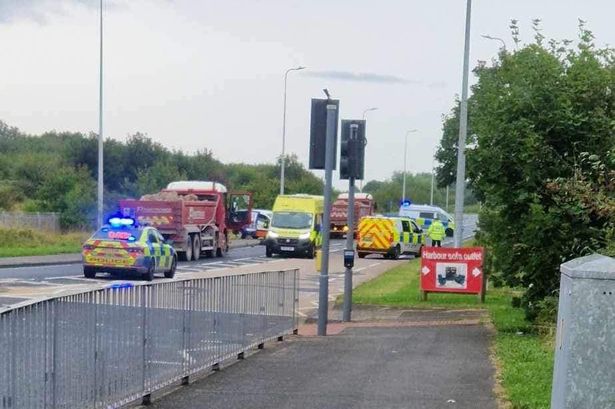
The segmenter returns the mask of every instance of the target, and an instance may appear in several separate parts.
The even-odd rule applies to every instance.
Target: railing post
[[[56,409],[57,405],[57,372],[58,368],[57,364],[58,345],[58,300],[54,298],[51,302],[53,319],[52,336],[52,392],[52,408]]]
[[[143,404],[148,404],[152,401],[148,392],[146,395],[147,371],[147,329],[148,325],[147,320],[147,292],[148,286],[141,286],[142,320],[142,337],[141,341],[142,347],[142,386]],[[154,290],[153,286],[151,290]]]

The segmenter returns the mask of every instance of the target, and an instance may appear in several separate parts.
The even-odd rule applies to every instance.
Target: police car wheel
[[[95,278],[96,274],[96,270],[92,267],[88,266],[84,266],[83,270],[84,274],[85,277],[88,278],[92,279]]]
[[[391,258],[395,260],[399,259],[400,255],[401,255],[401,251],[399,245],[397,245],[394,250],[393,255],[392,253]]]
[[[168,279],[174,278],[175,273],[177,265],[177,259],[174,257],[171,264],[170,270],[164,273],[165,278],[170,278]]]
[[[144,280],[149,281],[153,281],[154,277],[155,265],[155,261],[152,259],[149,264],[147,272],[143,275]]]
[[[266,256],[267,258],[271,258],[273,255],[272,249],[268,246],[266,246]]]
[[[446,236],[449,237],[453,237],[454,233],[453,229],[449,228],[448,227],[445,231]]]

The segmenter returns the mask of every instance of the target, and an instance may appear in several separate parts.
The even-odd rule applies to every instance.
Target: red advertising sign
[[[421,275],[421,289],[424,293],[433,292],[451,292],[458,293],[481,294],[483,287],[483,269],[484,249],[481,247],[451,248],[427,247],[422,250],[422,257],[420,273]]]

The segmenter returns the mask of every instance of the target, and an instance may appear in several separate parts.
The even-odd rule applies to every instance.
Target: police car
[[[441,208],[436,206],[426,205],[417,205],[408,201],[401,203],[398,216],[412,218],[419,226],[421,228],[426,231],[431,224],[433,220],[438,219],[441,221],[444,226],[446,236],[451,237],[454,235],[455,223],[452,216]]]
[[[85,278],[94,278],[98,272],[106,272],[112,274],[119,274],[129,272],[140,274],[147,281],[153,280],[155,273],[163,273],[166,278],[173,278],[176,270],[177,262],[177,255],[172,246],[168,244],[157,229],[147,226],[137,226],[134,220],[129,218],[112,217],[107,224],[94,233],[84,244],[82,248],[83,263],[83,270]]]

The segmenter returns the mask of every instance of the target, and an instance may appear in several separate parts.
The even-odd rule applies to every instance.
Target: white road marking
[[[53,264],[45,266],[46,265],[38,266],[33,266],[13,267],[0,267],[0,269],[8,269],[13,270],[26,269],[30,269],[38,267],[68,267],[73,266],[76,264],[81,264],[78,262],[74,263],[66,264]]]
[[[367,266],[366,266],[356,269],[352,270],[355,272],[359,272],[372,267],[382,264],[382,262],[376,262],[378,263],[373,263]]]

